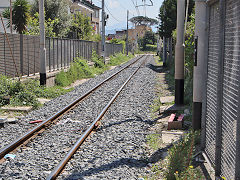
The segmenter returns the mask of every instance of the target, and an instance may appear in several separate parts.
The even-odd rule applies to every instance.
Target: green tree
[[[38,35],[40,34],[39,21],[39,14],[37,13],[33,16],[35,17],[30,17],[29,20],[28,27],[28,31],[25,32],[25,34],[30,35]],[[56,37],[56,32],[55,34],[54,29],[55,25],[60,21],[57,19],[53,19],[55,20],[47,19],[49,20],[45,20],[45,32],[47,37]]]
[[[73,19],[71,24],[69,36],[71,37],[71,36],[76,38],[79,39],[89,40],[93,32],[93,29],[91,25],[90,18],[84,15],[79,12],[77,12],[77,13],[73,15]]]
[[[137,17],[132,17],[130,20],[130,22],[134,23],[136,25],[144,25],[151,26],[159,24],[157,23],[159,22],[155,19],[147,17],[141,16],[135,16]]]
[[[157,39],[155,33],[151,31],[147,31],[144,36],[143,38],[139,38],[139,41],[138,41],[140,48],[141,46],[143,50],[146,50],[146,46],[147,44],[151,44],[153,45],[155,44]]]
[[[23,34],[23,32],[27,30],[27,26],[30,13],[30,6],[27,0],[17,0],[13,3],[12,12],[12,21],[14,30],[16,30],[19,34]],[[10,11],[8,7],[7,9],[5,9],[3,13],[3,17],[8,19],[10,21]],[[8,24],[8,28],[10,24],[11,23],[9,21]]]
[[[172,36],[172,31],[176,29],[177,15],[177,0],[165,0],[162,4],[160,8],[160,11],[158,16],[160,21],[159,29],[159,33],[161,37],[167,37],[167,38]],[[193,10],[194,6],[194,0],[190,0],[189,3],[188,15],[190,16]],[[189,20],[191,20],[190,17]]]
[[[65,37],[68,33],[69,28],[67,27],[70,25],[71,21],[71,15],[68,14],[69,2],[68,0],[44,0],[45,16],[45,20],[48,21],[49,19],[53,20],[58,19],[58,23],[54,23],[54,27],[53,32],[59,37]],[[35,14],[39,12],[39,0],[35,0],[32,6],[31,11],[31,15],[33,18]]]

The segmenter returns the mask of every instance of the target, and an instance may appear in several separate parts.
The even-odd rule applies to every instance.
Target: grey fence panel
[[[223,8],[219,7],[219,1],[209,5],[209,29],[208,62],[207,66],[208,70],[207,75],[206,106],[203,111],[206,112],[206,117],[203,117],[205,126],[204,132],[206,133],[204,141],[205,143],[204,150],[211,163],[216,169],[216,175],[223,176],[229,180],[236,179],[240,179],[240,173],[239,169],[240,165],[240,120],[240,44],[240,0],[226,0],[222,2]],[[219,78],[218,74],[221,70],[221,65],[219,65],[220,59],[218,59],[220,52],[223,56],[223,72]],[[220,28],[224,28],[224,42],[221,46],[220,40],[221,34],[219,34]],[[223,21],[220,21],[220,14],[224,13]],[[223,79],[223,83],[220,83],[219,79]],[[219,146],[215,146],[217,141]],[[219,127],[220,131],[215,130]],[[220,27],[221,23],[224,25]],[[220,96],[216,97],[218,93]],[[221,112],[219,117],[219,111]]]
[[[0,33],[0,74],[3,74],[12,77],[18,76],[18,74],[26,76],[29,76],[36,73],[39,73],[40,67],[40,40],[39,36],[34,36],[14,34],[7,34],[9,41],[10,46],[14,57],[11,56],[11,52],[6,38],[4,33]],[[91,61],[93,50],[100,56],[101,49],[98,42],[87,41],[83,40],[62,39],[56,38],[52,38],[46,37],[46,68],[48,72],[54,71],[58,70],[62,68],[68,68],[71,62],[73,62],[76,57],[81,57],[87,60]],[[122,44],[114,44],[106,43],[106,56],[109,56],[118,52],[122,51]]]
[[[224,79],[223,84],[223,90],[222,121],[222,142],[221,171],[222,175],[228,179],[235,179],[235,175],[236,151],[240,151],[236,149],[236,140],[237,120],[240,120],[237,116],[237,112],[239,108],[238,105],[239,85],[240,75],[240,35],[239,31],[240,23],[240,10],[239,12],[240,5],[239,1],[233,0],[227,0],[226,3],[226,9],[225,32],[225,44],[224,48],[225,50],[224,67],[224,71],[223,75]]]
[[[218,71],[218,64],[219,42],[219,3],[217,2],[210,7],[210,13],[209,34],[209,45],[208,66],[207,88],[207,99],[206,120],[206,139],[205,144],[206,142],[206,148],[205,150],[208,157],[213,165],[215,165],[215,154],[216,128],[216,124],[217,108],[216,104],[217,100],[217,93]]]

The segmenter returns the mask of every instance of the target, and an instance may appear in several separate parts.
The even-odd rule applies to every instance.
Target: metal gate
[[[229,180],[240,179],[240,99],[240,0],[216,0],[214,1],[208,1],[208,37],[208,48],[206,84],[206,92],[203,105],[202,128],[203,131],[202,146],[205,156],[214,168],[216,177],[224,177]]]

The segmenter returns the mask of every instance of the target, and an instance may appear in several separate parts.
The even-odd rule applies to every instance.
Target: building
[[[88,0],[71,0],[72,2],[72,4],[70,6],[70,12],[74,14],[77,12],[79,12],[87,16],[91,19],[91,23],[96,34],[99,34],[100,32],[100,25],[99,27],[100,21],[100,12],[99,12],[101,8],[93,4],[92,1]]]
[[[149,27],[145,25],[138,25],[134,28],[136,29],[129,29],[128,31],[129,41],[135,41],[139,38],[143,38],[146,32],[147,31],[151,31],[153,30]]]

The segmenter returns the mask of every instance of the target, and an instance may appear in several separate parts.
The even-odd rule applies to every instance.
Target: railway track
[[[55,169],[52,172],[48,177],[47,179],[55,179],[62,170],[68,161],[71,157],[76,151],[93,130],[95,128],[99,125],[98,121],[99,122],[106,112],[111,105],[125,86],[139,69],[147,58],[146,56],[141,56],[134,61],[130,64],[120,70],[109,77],[105,79],[105,80],[98,84],[86,93],[72,102],[64,108],[49,118],[38,125],[28,132],[24,134],[24,135],[8,145],[0,150],[0,158],[3,158],[5,154],[6,154],[12,151],[22,144],[24,142],[29,140],[34,135],[42,129],[52,123],[50,122],[55,122],[58,118],[62,117],[67,112],[71,113],[72,109],[76,106],[78,106],[78,103],[82,101],[84,99],[89,96],[95,91],[97,90],[107,82],[112,79],[116,76],[120,74],[120,73],[136,63],[140,60],[142,60],[142,61],[138,67],[134,68],[131,69],[135,69],[127,79],[117,91],[111,99],[91,124],[87,124],[86,126],[82,128],[82,135],[70,150],[68,153]],[[85,130],[86,128],[87,126],[87,130]]]

